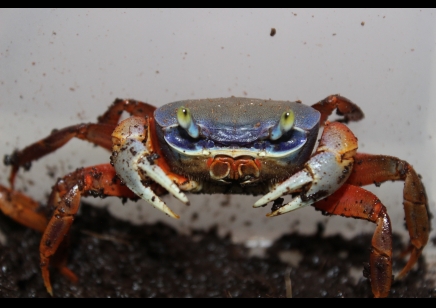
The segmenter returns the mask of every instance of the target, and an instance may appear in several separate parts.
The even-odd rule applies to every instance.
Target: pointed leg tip
[[[180,216],[174,213],[170,213],[172,214],[168,214],[169,216],[175,219],[180,219]]]
[[[52,298],[53,296],[53,291],[51,285],[52,284],[48,284],[47,286],[46,284],[46,289],[48,293]]]

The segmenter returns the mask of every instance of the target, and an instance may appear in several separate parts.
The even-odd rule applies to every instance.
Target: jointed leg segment
[[[46,229],[44,231],[40,245],[41,267],[43,279],[48,292],[52,295],[52,289],[49,276],[49,267],[51,259],[55,254],[67,235],[74,220],[75,215],[79,209],[81,196],[86,196],[90,195],[102,197],[109,196],[116,196],[126,198],[137,199],[136,195],[123,184],[116,175],[114,168],[109,164],[105,164],[92,167],[84,168],[79,169],[59,180],[53,188],[52,193],[49,199],[49,206],[53,207],[54,211]],[[166,192],[157,186],[153,188],[159,193],[164,193]],[[73,274],[64,266],[64,272]]]
[[[364,115],[360,108],[348,99],[342,96],[338,95],[331,95],[311,106],[317,110],[321,113],[320,124],[323,126],[329,115],[336,109],[337,114],[344,118],[336,121],[347,123],[350,121],[358,121],[362,119]]]
[[[344,184],[340,189],[330,196],[314,204],[315,208],[329,214],[364,219],[376,223],[377,226],[372,239],[370,258],[370,278],[372,290],[375,297],[387,297],[392,283],[392,233],[390,220],[385,207],[375,195],[364,189],[354,185]]]
[[[89,195],[98,196],[114,196],[137,199],[136,195],[121,182],[117,176],[113,167],[109,164],[79,169],[59,180],[54,187],[49,200],[49,206],[54,212],[50,220],[39,210],[39,205],[30,198],[19,192],[13,190],[15,177],[20,167],[29,169],[32,162],[44,156],[57,150],[73,138],[77,138],[91,142],[110,151],[112,147],[112,139],[111,135],[119,121],[123,111],[146,118],[152,117],[155,107],[135,100],[123,100],[117,99],[109,108],[106,113],[98,118],[98,123],[89,123],[76,125],[54,131],[47,137],[21,150],[5,156],[4,163],[12,167],[9,179],[11,189],[6,188],[0,185],[0,210],[6,215],[20,223],[43,233],[40,246],[41,266],[44,282],[49,293],[53,294],[49,278],[49,267],[50,263],[60,269],[62,273],[74,281],[78,278],[65,265],[65,255],[60,248],[69,231],[80,204],[80,197]],[[157,196],[166,193],[162,187],[155,183],[150,183]]]
[[[408,262],[401,272],[396,276],[399,280],[408,272],[417,261],[422,251],[428,240],[430,229],[430,224],[427,198],[424,187],[419,177],[411,165],[406,162],[395,157],[381,155],[357,154],[355,160],[355,165],[347,183],[361,186],[375,183],[374,184],[378,185],[383,182],[400,180],[404,181],[403,202],[407,228],[410,236],[410,246],[407,251],[410,251],[410,257]]]
[[[39,204],[32,199],[25,195],[17,191],[8,189],[0,185],[0,209],[3,213],[19,223],[25,226],[40,232],[44,232],[47,226],[48,220],[45,214],[41,209]]]
[[[330,214],[369,220],[377,224],[373,239],[370,260],[370,275],[373,294],[377,297],[384,297],[388,295],[392,280],[391,276],[392,270],[392,244],[391,225],[385,208],[375,195],[359,187],[364,185],[373,184],[379,185],[381,182],[399,180],[404,181],[403,202],[406,220],[406,224],[410,237],[410,245],[406,252],[411,252],[408,262],[396,277],[400,279],[406,275],[417,261],[428,240],[430,229],[427,198],[424,187],[419,177],[410,164],[395,157],[380,155],[373,155],[356,153],[353,170],[345,185],[332,195],[323,200],[317,202],[314,206],[318,209]]]
[[[111,135],[117,124],[123,111],[125,111],[131,114],[146,117],[151,117],[156,107],[150,105],[145,103],[134,100],[124,100],[116,99],[107,112],[98,118],[98,123],[92,123],[80,124],[53,131],[49,136],[19,151],[15,151],[12,155],[6,155],[4,158],[5,165],[11,165],[12,168],[9,180],[12,189],[13,189],[15,177],[20,167],[24,167],[26,170],[30,168],[32,161],[37,160],[46,155],[55,151],[64,145],[73,138],[77,138],[91,142],[110,151],[112,147]]]

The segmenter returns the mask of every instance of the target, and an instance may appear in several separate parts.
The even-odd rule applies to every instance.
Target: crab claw
[[[272,190],[256,202],[253,207],[265,206],[269,202],[273,201],[284,195],[291,194],[299,194],[288,203],[280,206],[266,216],[275,216],[289,212],[314,203],[332,194],[345,183],[349,176],[354,162],[354,158],[357,148],[357,139],[349,129],[343,124],[336,122],[326,124],[325,128],[316,152],[306,164],[303,169],[288,179],[272,188]]]
[[[149,182],[151,180],[157,183],[167,190],[172,195],[185,204],[189,205],[189,201],[186,196],[158,165],[154,163],[153,154],[144,141],[147,137],[147,126],[146,119],[138,117],[131,117],[121,122],[114,131],[112,136],[114,145],[113,149],[114,151],[111,159],[117,174],[122,180],[135,194],[166,214],[174,218],[179,218],[153,191],[150,187]]]

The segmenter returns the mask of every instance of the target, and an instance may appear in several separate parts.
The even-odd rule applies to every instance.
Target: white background
[[[422,177],[427,189],[430,209],[436,213],[435,173],[436,61],[436,9],[382,9],[336,10],[288,9],[151,10],[115,9],[100,10],[70,9],[0,9],[0,155],[9,154],[16,148],[21,148],[49,134],[51,130],[83,122],[92,122],[105,111],[115,98],[135,98],[159,106],[172,101],[194,98],[237,96],[282,100],[301,100],[309,106],[330,94],[339,93],[349,98],[361,107],[366,115],[363,121],[349,125],[359,139],[359,151],[398,156],[412,164]],[[169,197],[165,198],[175,212],[183,216],[179,221],[171,219],[144,202],[121,204],[119,199],[87,199],[94,204],[108,207],[112,213],[137,223],[161,220],[184,232],[192,228],[208,228],[217,224],[222,235],[230,231],[235,241],[262,246],[286,232],[295,231],[306,233],[314,232],[317,220],[326,224],[326,234],[340,233],[347,237],[363,232],[373,232],[375,226],[369,222],[337,217],[325,217],[311,207],[275,218],[265,218],[269,208],[253,209],[254,196],[190,196],[192,206],[188,208]],[[109,161],[109,154],[83,141],[74,140],[59,151],[33,164],[31,172],[20,172],[16,185],[42,203],[55,181],[46,174],[52,170],[59,177],[80,167]],[[395,232],[405,234],[402,204],[402,183],[383,183],[380,188],[371,188],[388,208]],[[0,184],[7,185],[8,168],[0,165]],[[436,259],[433,246],[431,242],[425,251],[429,261]],[[270,37],[270,28],[277,28],[276,36]]]

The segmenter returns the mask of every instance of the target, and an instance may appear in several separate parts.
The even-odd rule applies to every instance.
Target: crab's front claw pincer
[[[153,150],[151,142],[149,119],[140,117],[130,117],[119,124],[112,134],[113,150],[111,161],[115,169],[117,174],[128,187],[139,197],[145,200],[161,211],[174,218],[179,218],[153,191],[150,187],[150,181],[156,182],[168,191],[172,195],[185,204],[189,204],[187,197],[179,188],[155,162],[158,156]]]
[[[253,207],[260,207],[284,195],[293,194],[299,194],[288,203],[280,206],[266,216],[275,216],[289,212],[314,203],[328,196],[333,193],[346,182],[352,169],[357,148],[357,139],[351,131],[343,124],[336,122],[331,123],[327,122],[318,147],[315,153],[305,165],[303,169],[288,179],[274,187],[271,191],[256,202]]]

